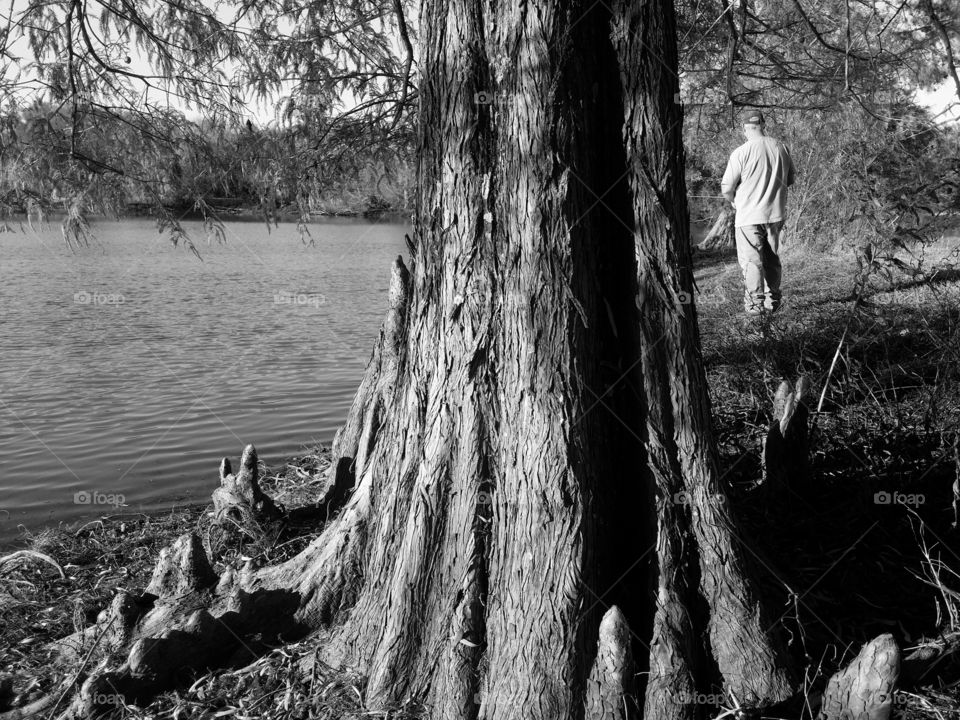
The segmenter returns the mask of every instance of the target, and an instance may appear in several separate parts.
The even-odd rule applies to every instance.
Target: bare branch
[[[921,0],[921,3],[925,10],[945,49],[945,57],[948,71],[952,78],[954,83],[958,98],[960,98],[960,74],[958,74],[957,66],[949,35],[943,23],[936,12],[933,5],[932,0]]]
[[[397,106],[396,114],[393,123],[394,128],[400,120],[406,102],[414,53],[403,11],[402,0],[393,0],[394,9],[397,19],[400,35],[406,54],[403,73],[403,81],[400,100]]]

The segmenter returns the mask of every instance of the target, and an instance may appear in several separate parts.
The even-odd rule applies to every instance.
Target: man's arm
[[[735,191],[741,180],[739,162],[735,157],[735,155],[731,155],[721,181],[721,193],[735,208]]]
[[[795,167],[790,152],[786,145],[782,145],[786,161],[787,171],[785,182],[787,187],[792,186],[795,181]]]

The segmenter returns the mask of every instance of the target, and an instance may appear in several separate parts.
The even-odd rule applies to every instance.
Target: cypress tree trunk
[[[157,572],[177,594],[160,595],[145,615],[119,603],[103,620],[123,630],[72,706],[74,715],[87,713],[99,687],[138,697],[170,681],[172,664],[191,656],[207,664],[230,651],[231,637],[288,638],[320,630],[322,660],[367,674],[367,702],[375,707],[410,698],[426,703],[431,718],[559,719],[628,717],[683,718],[698,714],[690,694],[722,682],[745,706],[780,702],[792,692],[789,662],[755,588],[749,554],[720,484],[694,308],[682,155],[673,10],[666,0],[608,5],[587,0],[481,4],[465,0],[425,0],[422,9],[420,164],[411,268],[395,262],[387,317],[347,422],[335,441],[333,466],[341,489],[351,472],[354,486],[339,515],[307,550],[280,566],[227,573],[201,611],[194,601],[212,582],[205,574],[177,570],[204,566],[195,542],[184,541]]]
[[[693,294],[692,266],[683,169],[681,106],[674,101],[679,92],[674,17],[667,4],[623,2],[616,7],[615,38],[623,76],[625,115],[624,135],[628,152],[634,214],[648,432],[651,446],[650,467],[656,479],[659,535],[658,607],[654,625],[650,685],[646,700],[648,717],[689,717],[694,711],[686,694],[693,679],[704,682],[703,659],[697,657],[688,613],[696,607],[691,598],[694,562],[699,565],[699,591],[705,600],[710,654],[727,687],[742,703],[761,704],[785,700],[794,687],[789,659],[776,634],[778,628],[763,607],[753,580],[752,551],[742,530],[738,530],[719,478]]]
[[[473,3],[428,2],[424,9],[423,107],[420,185],[407,339],[399,384],[362,483],[376,487],[376,509],[371,516],[364,588],[345,623],[332,634],[327,661],[369,669],[368,695],[383,702],[423,696],[436,717],[574,717],[581,713],[601,616],[613,601],[637,586],[644,533],[615,541],[627,513],[646,513],[639,402],[630,382],[637,356],[633,232],[622,220],[629,215],[617,64],[610,45],[608,18],[584,5],[544,4],[523,9],[508,4],[486,12]]]

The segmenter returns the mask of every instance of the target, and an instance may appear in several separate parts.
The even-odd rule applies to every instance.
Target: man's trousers
[[[745,290],[744,297],[745,310],[752,314],[760,314],[764,308],[773,312],[779,309],[781,302],[781,262],[778,254],[783,221],[771,223],[736,227],[736,241],[738,261],[742,271]]]

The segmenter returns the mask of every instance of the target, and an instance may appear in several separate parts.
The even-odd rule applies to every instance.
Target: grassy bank
[[[858,263],[852,252],[816,253],[786,246],[783,253],[786,308],[775,316],[757,319],[742,315],[739,270],[731,253],[697,255],[697,303],[723,476],[746,531],[742,541],[756,561],[760,582],[774,610],[787,626],[794,655],[807,660],[807,686],[816,687],[879,633],[893,632],[905,654],[960,635],[960,544],[955,527],[954,483],[960,483],[960,272],[955,239],[929,249],[922,265],[904,256],[882,262]],[[2,568],[0,575],[0,667],[38,677],[37,686],[0,687],[0,711],[18,694],[28,699],[45,682],[43,644],[91,624],[118,588],[143,589],[160,549],[191,528],[210,544],[210,519],[204,508],[187,508],[152,517],[126,517],[29,535],[23,542],[53,560],[62,570],[35,556]],[[236,667],[192,679],[143,710],[118,707],[118,713],[132,717],[365,717],[362,680],[314,663],[315,640],[309,639]],[[810,442],[812,467],[810,482],[771,502],[759,494],[762,441],[772,420],[773,394],[782,377],[793,379],[806,374],[813,388]],[[960,665],[949,656],[923,677],[909,677],[895,707],[902,717],[960,717]],[[319,448],[268,472],[262,487],[288,508],[310,504],[323,494],[328,456]],[[319,533],[323,524],[278,527],[261,544],[212,553],[220,564],[276,563],[297,552]],[[398,708],[394,719],[415,715],[416,708]],[[707,709],[713,717],[724,711],[720,706]]]
[[[957,238],[927,249],[923,263],[903,255],[873,263],[858,262],[852,249],[827,255],[788,247],[783,250],[785,310],[761,321],[741,314],[739,271],[732,253],[698,258],[699,308],[704,352],[723,475],[750,536],[742,538],[758,564],[760,579],[791,634],[793,651],[809,660],[808,682],[815,684],[851,659],[863,644],[881,633],[893,633],[905,655],[960,632],[960,541],[956,531],[955,483],[960,483],[960,271]],[[773,396],[781,378],[796,379],[801,373],[811,380],[811,478],[772,502],[755,490],[762,473],[762,443],[772,420]],[[920,681],[916,677],[896,700],[900,716],[957,717],[960,666],[948,658]]]
[[[374,219],[409,218],[413,209],[398,200],[359,194],[342,194],[325,197],[316,202],[307,215],[313,220],[327,217],[358,217]],[[267,211],[273,220],[295,222],[301,219],[299,208],[295,205],[268,206],[266,210],[255,202],[239,198],[208,198],[206,202],[207,212],[221,218],[263,220]],[[186,202],[164,205],[164,209],[179,218],[202,219],[203,213],[194,202]],[[133,216],[153,216],[156,212],[156,207],[143,203],[133,203],[126,206],[123,214]]]

